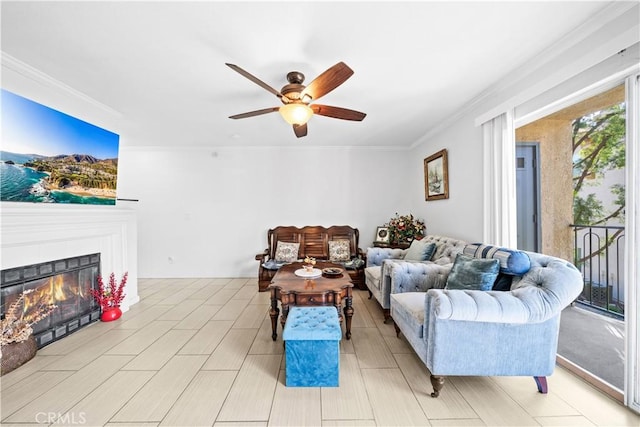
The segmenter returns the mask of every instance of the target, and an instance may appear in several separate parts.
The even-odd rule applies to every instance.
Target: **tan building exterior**
[[[619,86],[608,91],[580,102],[529,124],[516,129],[516,142],[538,142],[540,149],[539,166],[540,170],[541,226],[541,252],[573,261],[574,244],[572,230],[570,226],[573,222],[573,190],[572,177],[573,173],[572,130],[572,121],[591,112],[606,108],[625,100],[624,86]]]

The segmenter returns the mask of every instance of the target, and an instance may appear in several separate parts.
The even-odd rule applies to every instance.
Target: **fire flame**
[[[64,278],[63,275],[57,275],[49,278],[48,283],[43,286],[38,287],[35,291],[25,296],[23,313],[27,313],[34,307],[46,305],[57,305],[58,303],[74,297],[74,290],[77,291],[77,287],[65,286]]]
[[[64,282],[62,277],[63,276],[59,275],[54,277],[56,280],[53,278],[50,279],[50,294],[52,295],[52,299],[51,303],[54,303],[58,301],[63,301],[67,299],[67,297],[64,291]]]

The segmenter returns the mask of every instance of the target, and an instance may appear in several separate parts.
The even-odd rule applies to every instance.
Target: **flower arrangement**
[[[399,216],[397,212],[386,225],[388,227],[390,234],[390,240],[393,242],[403,243],[412,241],[414,239],[423,237],[425,229],[425,222],[416,218],[412,214],[401,216]]]
[[[5,318],[1,320],[1,331],[0,344],[4,345],[26,341],[31,335],[33,331],[32,326],[50,315],[58,306],[51,304],[38,303],[32,310],[24,311],[25,296],[34,291],[34,289],[23,291],[18,298],[10,305],[5,314]]]
[[[101,307],[103,311],[110,308],[119,307],[125,296],[124,289],[128,276],[128,272],[125,272],[119,285],[116,283],[115,274],[111,273],[109,280],[109,285],[105,288],[102,277],[98,276],[97,281],[98,285],[98,289],[92,289],[91,293],[95,300]]]
[[[313,257],[306,256],[304,259],[304,261],[305,265],[303,265],[304,269],[309,272],[312,272],[314,267],[316,263],[316,259]]]

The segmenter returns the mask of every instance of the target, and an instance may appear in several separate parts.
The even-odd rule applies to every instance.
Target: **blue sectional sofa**
[[[450,269],[457,254],[462,252],[467,243],[461,240],[437,235],[427,235],[420,242],[427,244],[434,244],[435,248],[428,260],[406,259],[411,249],[398,249],[373,247],[367,248],[366,259],[366,267],[364,271],[365,283],[369,292],[369,297],[375,297],[382,308],[385,322],[389,319],[391,286],[390,269],[391,265],[398,264],[408,272],[415,270],[416,274],[406,274],[407,278],[414,281],[429,283],[428,287],[443,287]]]
[[[475,290],[473,286],[450,289],[452,275],[459,270],[457,258],[446,280],[424,280],[428,265],[424,264],[394,263],[389,265],[390,311],[398,336],[401,332],[430,372],[433,389],[432,397],[438,397],[446,376],[533,376],[541,393],[547,393],[546,377],[554,372],[561,311],[575,300],[584,288],[581,274],[571,263],[558,258],[537,253],[514,251],[502,248],[498,251],[477,244],[466,246],[459,258],[468,262],[469,258],[498,259],[498,279],[487,289],[495,289],[500,281],[505,290]],[[514,259],[510,255],[519,259],[514,270],[510,264]]]

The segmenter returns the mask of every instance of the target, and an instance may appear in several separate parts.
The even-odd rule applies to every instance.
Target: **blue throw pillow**
[[[413,261],[429,261],[435,252],[436,246],[434,242],[428,243],[422,240],[413,240],[405,255],[404,260]]]
[[[277,270],[285,264],[287,263],[283,262],[278,262],[273,259],[269,259],[269,260],[263,263],[262,265],[265,269],[270,270]]]
[[[478,290],[486,291],[491,290],[494,283],[499,272],[499,261],[496,259],[483,259],[470,257],[463,254],[458,254],[447,280],[445,289]]]
[[[466,245],[463,251],[465,255],[476,258],[495,259],[499,260],[501,273],[520,276],[528,272],[531,266],[531,262],[529,256],[524,252],[496,246],[486,245],[479,243],[475,243]]]
[[[359,258],[355,258],[351,260],[343,263],[341,264],[346,268],[351,270],[355,270],[359,269],[364,266],[365,262],[365,261]]]

